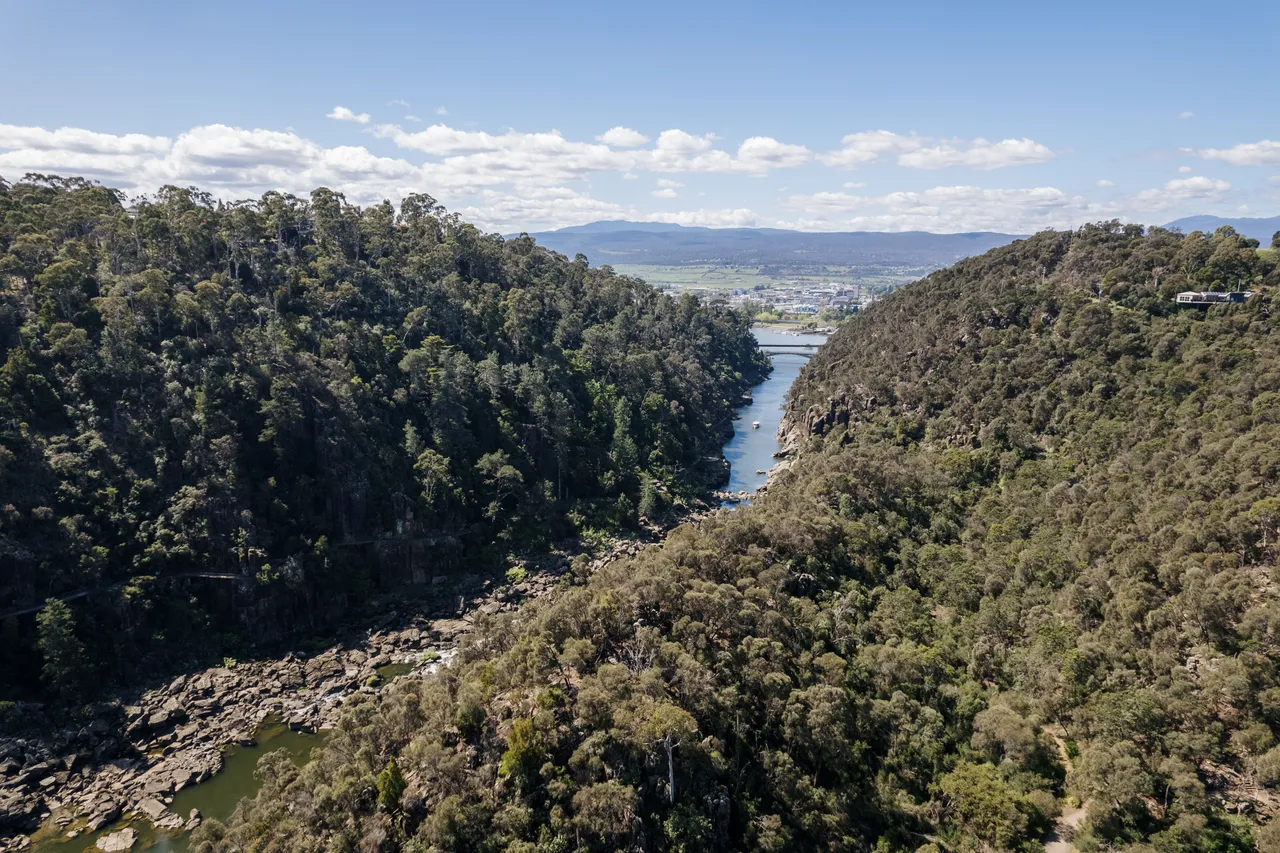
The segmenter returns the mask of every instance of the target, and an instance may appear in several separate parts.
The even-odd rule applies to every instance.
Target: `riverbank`
[[[440,577],[418,596],[383,596],[378,609],[387,614],[319,652],[243,662],[232,661],[175,678],[150,690],[120,695],[87,708],[75,724],[54,732],[36,723],[23,736],[0,738],[0,851],[79,852],[110,836],[125,849],[183,850],[184,843],[161,846],[160,841],[179,839],[201,819],[199,792],[211,790],[208,780],[220,777],[229,754],[245,755],[277,723],[300,735],[321,732],[336,722],[349,696],[377,692],[395,678],[424,676],[443,664],[475,622],[551,594],[579,555],[587,558],[578,568],[589,573],[654,541],[679,524],[697,521],[716,508],[694,501],[633,538],[616,539],[589,554],[579,541],[520,566],[514,584],[480,576]],[[774,373],[753,389],[753,403],[772,406],[768,432],[754,431],[753,439],[770,438],[757,454],[773,469],[775,423],[795,371],[779,370],[776,356]],[[705,457],[708,488],[727,483],[731,471],[749,470],[758,460],[737,454],[730,460],[734,439],[726,425],[720,454]],[[736,431],[740,435],[752,416],[748,408]],[[738,502],[722,491],[719,506]],[[233,802],[253,789],[230,793]],[[28,712],[39,718],[41,709],[33,705]],[[292,746],[310,752],[303,740]]]
[[[771,355],[772,370],[768,377],[751,389],[748,405],[739,411],[739,419],[734,422],[734,434],[723,447],[722,452],[730,466],[730,476],[717,495],[722,504],[736,504],[748,501],[765,486],[784,446],[780,439],[789,391],[809,360],[810,351],[800,352],[782,351]],[[762,346],[796,348],[797,338],[773,328],[758,325],[753,327],[753,333]],[[824,344],[826,335],[815,334],[804,339],[805,344]]]
[[[188,831],[201,817],[171,809],[178,794],[213,778],[223,769],[226,749],[251,746],[260,727],[277,719],[294,732],[313,733],[332,727],[352,694],[378,692],[396,678],[426,676],[448,660],[459,641],[479,621],[550,594],[582,551],[559,550],[536,562],[522,565],[525,577],[509,584],[469,575],[441,582],[417,598],[386,599],[387,614],[377,623],[313,655],[292,653],[278,659],[235,662],[176,677],[166,685],[136,694],[120,695],[89,707],[81,726],[50,733],[35,726],[23,736],[0,739],[0,818],[19,833],[0,838],[0,851],[67,849],[64,842],[75,839],[91,849],[97,840],[131,827],[137,840]],[[592,573],[613,560],[635,553],[664,526],[634,539],[616,540],[586,561],[585,570]],[[671,519],[671,526],[700,518],[708,510],[701,508]]]

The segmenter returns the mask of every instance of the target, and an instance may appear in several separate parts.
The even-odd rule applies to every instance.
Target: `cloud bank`
[[[319,185],[333,187],[360,205],[427,191],[484,228],[504,231],[548,229],[606,218],[626,218],[712,226],[768,226],[823,230],[996,230],[1019,233],[1113,217],[1136,219],[1202,211],[1205,205],[1240,204],[1241,191],[1221,178],[1185,173],[1161,185],[1109,197],[1103,204],[1050,185],[979,187],[972,178],[909,191],[861,193],[867,182],[835,179],[839,171],[877,164],[881,170],[967,170],[977,173],[1049,162],[1057,156],[1049,147],[1026,137],[999,140],[938,138],[875,129],[846,135],[835,150],[817,150],[764,135],[749,136],[734,147],[711,134],[668,128],[652,136],[618,124],[587,140],[570,139],[557,130],[489,132],[437,123],[419,128],[375,122],[369,114],[338,105],[328,115],[366,144],[324,145],[293,132],[207,124],[170,136],[0,124],[0,174],[12,181],[29,172],[82,175],[137,195],[168,184],[200,186],[227,200],[278,190],[304,195]],[[701,175],[752,178],[798,169],[835,189],[777,196],[768,191],[777,210],[761,211],[739,206],[657,211],[646,204],[705,194],[700,186],[684,187]],[[1232,166],[1280,165],[1280,143],[1266,140],[1223,148],[1183,149],[1186,154]],[[626,192],[629,204],[598,198],[599,179],[631,181],[647,173],[653,177],[649,188]],[[1095,186],[1113,188],[1105,178]]]

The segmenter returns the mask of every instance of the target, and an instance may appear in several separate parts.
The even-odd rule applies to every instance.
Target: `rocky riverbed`
[[[468,632],[478,615],[514,610],[525,601],[547,595],[569,567],[569,554],[562,553],[522,572],[527,576],[515,583],[498,583],[469,575],[439,583],[423,599],[389,603],[387,614],[371,627],[314,655],[291,653],[279,659],[236,662],[177,677],[162,686],[98,703],[88,709],[83,726],[51,732],[39,725],[42,708],[31,704],[17,709],[33,723],[29,736],[0,738],[0,851],[25,850],[32,843],[27,833],[42,824],[69,838],[96,831],[122,817],[145,818],[158,828],[172,831],[190,828],[201,819],[198,814],[179,815],[168,809],[176,792],[209,779],[221,769],[225,746],[252,744],[253,733],[268,718],[279,718],[298,731],[317,731],[333,725],[349,695],[383,689],[379,670],[392,664],[409,665],[398,677],[427,674],[450,659],[459,637]],[[590,563],[591,570],[639,550],[639,541],[616,541]],[[121,831],[100,839],[127,850],[135,836]]]

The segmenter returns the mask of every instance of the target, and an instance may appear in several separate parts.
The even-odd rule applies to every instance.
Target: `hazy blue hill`
[[[686,264],[716,262],[759,265],[862,264],[920,266],[942,266],[1014,241],[1016,235],[985,232],[938,234],[923,232],[838,232],[816,233],[776,229],[683,227],[663,224],[618,221],[600,222],[533,235],[539,243],[571,257],[579,251],[598,263],[659,264]]]
[[[1182,218],[1169,223],[1164,227],[1179,230],[1187,234],[1197,231],[1211,233],[1223,225],[1231,225],[1239,234],[1259,240],[1263,246],[1269,246],[1273,235],[1280,230],[1280,216],[1268,218],[1226,218],[1208,215],[1199,215]]]

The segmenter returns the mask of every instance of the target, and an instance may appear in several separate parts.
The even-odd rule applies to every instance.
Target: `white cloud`
[[[789,197],[785,206],[797,214],[796,218],[777,225],[808,230],[918,230],[945,232],[992,230],[1010,233],[1029,233],[1046,228],[1073,228],[1085,222],[1114,218],[1136,222],[1149,221],[1155,213],[1163,220],[1231,200],[1232,188],[1229,182],[1202,177],[1173,179],[1163,186],[1102,203],[1069,195],[1054,187],[1007,189],[970,186],[939,186],[919,191],[897,192],[873,196],[842,192],[827,192]]]
[[[1233,188],[1228,182],[1202,177],[1169,180],[1164,186],[1103,202],[1092,201],[1080,196],[1070,196],[1054,187],[1018,189],[991,189],[968,186],[937,187],[917,192],[902,192],[870,197],[841,193],[825,193],[790,198],[788,206],[802,215],[784,227],[798,227],[816,230],[925,230],[938,232],[988,230],[1026,234],[1045,228],[1073,228],[1086,222],[1115,218],[1130,222],[1147,223],[1157,216],[1161,221],[1194,212],[1204,212],[1205,208],[1231,200]]]
[[[656,143],[656,150],[662,151],[672,155],[695,155],[710,149],[712,144],[711,135],[697,136],[678,129],[670,129],[662,132]]]
[[[849,134],[841,139],[841,150],[820,154],[818,159],[826,165],[840,168],[850,168],[878,160],[881,156],[906,153],[924,145],[923,141],[915,135],[904,136],[885,130],[878,130]]]
[[[658,213],[644,217],[644,221],[653,221],[692,226],[700,226],[716,228],[733,227],[755,227],[760,219],[755,212],[747,208],[735,209],[699,209],[695,210]]]
[[[428,171],[456,181],[477,186],[514,183],[549,185],[583,179],[594,173],[627,171],[636,165],[636,154],[614,150],[605,145],[567,140],[559,132],[523,133],[512,130],[499,134],[455,129],[443,124],[435,124],[423,130],[412,132],[394,125],[379,125],[373,129],[376,136],[390,139],[403,148],[416,150],[444,159],[424,166]]]
[[[1162,188],[1142,190],[1131,201],[1132,206],[1141,211],[1158,212],[1172,210],[1187,202],[1210,203],[1223,202],[1232,188],[1229,182],[1201,176],[1169,180]]]
[[[1191,166],[1183,165],[1178,168],[1178,172],[1181,174],[1187,174],[1193,171]]]
[[[573,225],[579,225],[602,219],[636,218],[636,212],[615,203],[603,201],[564,187],[544,187],[513,194],[492,190],[482,191],[478,205],[458,207],[457,212],[465,219],[486,230],[509,232],[516,230],[531,231],[546,230]]]
[[[450,155],[497,151],[513,147],[525,137],[536,137],[538,134],[518,134],[512,131],[496,136],[483,132],[459,130],[438,122],[421,131],[408,132],[393,124],[378,125],[374,129],[375,135],[393,140],[399,147],[419,150],[432,155]],[[558,133],[544,135],[558,137]]]
[[[1192,153],[1206,159],[1223,161],[1231,165],[1268,166],[1280,165],[1280,142],[1269,140],[1263,140],[1259,142],[1239,144],[1227,149],[1182,149],[1186,153]]]
[[[1184,111],[1178,114],[1177,118],[1181,120],[1185,120],[1189,119],[1193,117],[1193,112],[1189,111]]]
[[[343,106],[335,106],[333,110],[325,116],[329,118],[344,121],[353,121],[362,124],[370,123],[371,117],[369,113],[356,113],[348,108]]]
[[[615,147],[638,147],[648,143],[648,137],[630,128],[619,126],[615,126],[599,136],[595,137],[598,142]]]
[[[846,182],[841,186],[845,189],[857,189],[864,188],[867,184],[864,182]]]
[[[399,106],[407,109],[411,107],[411,104],[406,100],[400,98],[396,98],[387,102],[387,105],[392,106]]]
[[[440,166],[457,175],[469,174],[541,184],[561,183],[601,172],[631,173],[640,170],[663,173],[711,172],[765,175],[772,169],[800,166],[812,157],[804,146],[786,144],[769,137],[750,137],[739,146],[736,156],[714,146],[712,134],[697,136],[679,129],[663,130],[651,148],[622,150],[602,142],[583,142],[566,139],[559,131],[527,132],[508,130],[499,134],[459,129],[440,122],[422,130],[411,131],[393,124],[376,125],[373,130],[376,136],[392,140],[398,146],[445,158]],[[614,129],[598,138],[631,143],[636,140]]]
[[[421,118],[415,115],[409,114],[404,115],[404,120],[408,121],[417,122],[422,122]]]
[[[132,192],[151,192],[165,184],[198,185],[223,198],[238,198],[276,189],[305,195],[321,184],[348,192],[353,201],[367,202],[396,197],[427,187],[447,186],[447,182],[433,180],[424,167],[402,160],[375,156],[362,147],[343,146],[326,149],[291,132],[236,128],[217,124],[195,127],[172,140],[165,137],[117,136],[79,131],[56,131],[0,125],[0,174],[16,176],[31,171],[88,176]]]
[[[841,149],[820,154],[818,160],[831,167],[850,168],[878,161],[883,157],[896,155],[899,166],[923,169],[933,169],[962,166],[985,170],[1047,162],[1055,158],[1054,152],[1044,145],[1027,138],[1002,140],[997,142],[976,138],[967,142],[957,139],[935,140],[915,135],[906,136],[883,130],[850,134],[841,139]]]
[[[763,170],[770,168],[791,168],[803,165],[811,160],[812,154],[805,146],[783,143],[771,137],[757,137],[747,138],[738,149],[738,161],[750,167],[757,167]]]
[[[401,147],[400,156],[380,156],[361,146],[326,147],[290,131],[240,128],[217,124],[195,127],[173,137],[138,134],[107,134],[76,128],[47,129],[0,124],[0,173],[12,180],[29,171],[89,176],[132,193],[150,192],[165,184],[202,186],[221,199],[245,198],[275,189],[304,196],[317,186],[330,186],[360,205],[426,191],[482,226],[506,232],[560,227],[605,218],[644,219],[714,227],[780,226],[820,230],[994,230],[1020,233],[1143,212],[1203,212],[1208,205],[1240,202],[1229,183],[1186,174],[1158,188],[1096,204],[1049,187],[1007,190],[952,185],[880,195],[860,193],[862,182],[847,182],[841,191],[783,197],[788,219],[775,219],[741,206],[655,213],[593,197],[582,182],[610,172],[624,179],[649,176],[658,198],[669,199],[692,192],[681,188],[680,173],[713,172],[754,176],[830,157],[768,137],[751,137],[733,150],[709,136],[669,128],[641,149],[620,149],[600,142],[571,140],[556,131],[488,133],[436,124],[422,129],[370,124],[372,133]],[[847,138],[844,151],[899,157],[945,144],[881,131]],[[948,142],[956,151],[969,152],[975,145]]]
[[[445,116],[449,115],[448,109],[444,106],[438,106],[435,111],[436,114],[440,116]]]
[[[0,124],[0,149],[28,149],[116,155],[140,155],[162,153],[169,148],[171,141],[166,137],[156,137],[138,134],[112,135],[74,128],[62,128],[52,131],[37,127],[29,127]]]
[[[716,134],[694,135],[679,129],[667,129],[660,134],[653,149],[636,152],[638,165],[656,172],[708,172],[739,173],[762,176],[775,168],[793,168],[808,162],[812,155],[805,146],[783,143],[771,137],[750,137],[739,146],[736,157],[726,151],[712,147]]]
[[[1081,198],[1071,197],[1053,187],[1018,189],[986,189],[973,186],[941,186],[919,191],[897,192],[876,196],[863,196],[840,192],[822,192],[810,195],[792,196],[786,206],[800,215],[782,226],[808,230],[923,230],[939,232],[992,231],[1026,233],[1049,227],[1070,227],[1101,211]]]
[[[1099,179],[1096,186],[1105,188],[1108,187],[1113,187],[1114,183],[1110,180],[1106,179]]]
[[[898,160],[899,165],[913,168],[936,169],[957,166],[965,166],[982,170],[989,170],[1012,166],[1043,163],[1054,159],[1056,155],[1048,147],[1027,138],[1017,139],[1005,139],[999,142],[992,142],[978,137],[962,147],[952,143],[945,143],[932,147],[921,148],[903,153]]]
[[[598,167],[612,169],[621,163],[645,168],[645,152],[615,152],[602,145],[566,141],[557,134],[484,134],[434,131],[418,141],[441,150],[467,152],[421,162],[379,156],[360,146],[323,147],[294,133],[213,125],[192,128],[175,138],[134,134],[108,134],[67,127],[57,131],[0,124],[0,175],[13,179],[28,172],[87,175],[131,193],[152,192],[167,183],[202,186],[224,200],[241,199],[275,189],[303,196],[320,186],[333,187],[358,204],[400,199],[411,192],[429,192],[478,225],[501,232],[555,228],[601,219],[644,218],[644,212],[549,182],[547,171],[579,177]],[[708,214],[689,214],[689,222],[740,224],[739,220]]]

